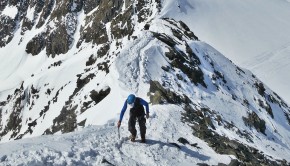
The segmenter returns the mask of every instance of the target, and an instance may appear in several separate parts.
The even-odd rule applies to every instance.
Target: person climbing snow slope
[[[126,100],[121,111],[120,118],[117,124],[118,128],[122,125],[121,124],[124,114],[127,109],[127,105],[129,105],[130,111],[129,119],[128,124],[128,129],[131,133],[130,139],[133,143],[135,141],[137,132],[135,125],[136,125],[136,121],[138,121],[140,129],[141,141],[143,143],[147,142],[146,141],[145,137],[146,133],[146,121],[145,116],[146,115],[147,120],[149,117],[149,106],[148,102],[147,102],[141,98],[137,97],[133,94],[130,94]],[[145,105],[146,110],[146,114],[145,114],[144,107]]]

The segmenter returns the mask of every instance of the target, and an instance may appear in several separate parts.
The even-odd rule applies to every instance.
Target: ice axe
[[[117,127],[118,129],[118,136],[120,140],[120,131],[121,121],[118,121]]]
[[[120,140],[120,129],[119,131],[120,127],[118,127],[118,137]]]

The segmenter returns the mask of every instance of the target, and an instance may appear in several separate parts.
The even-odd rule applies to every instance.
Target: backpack
[[[145,115],[145,111],[143,106],[140,102],[140,98],[136,97],[136,99],[134,103],[134,105],[130,110],[130,116],[138,117],[143,116]]]

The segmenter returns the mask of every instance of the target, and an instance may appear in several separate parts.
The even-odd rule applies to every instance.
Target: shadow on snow
[[[182,151],[188,155],[192,157],[197,158],[203,161],[209,160],[211,158],[208,156],[206,156],[190,149],[183,145],[179,145],[175,143],[167,143],[160,141],[149,139],[147,139],[146,142],[146,144],[150,145],[159,144],[162,146],[167,146],[177,148]]]

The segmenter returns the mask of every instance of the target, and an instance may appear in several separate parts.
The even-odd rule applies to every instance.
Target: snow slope
[[[289,103],[290,94],[289,93],[289,81],[288,77],[290,76],[289,72],[290,68],[289,69],[290,63],[290,44],[286,44],[286,45],[279,48],[275,50],[270,51],[257,56],[248,62],[246,64],[247,68],[257,75],[260,79],[265,81],[265,82],[269,87],[273,87],[272,89],[279,94]]]
[[[289,135],[290,127],[290,109],[288,105],[249,71],[241,69],[232,63],[214,48],[204,42],[198,41],[194,35],[184,23],[169,19],[161,19],[155,3],[148,3],[144,6],[152,9],[151,14],[144,21],[138,22],[136,12],[132,17],[135,26],[130,37],[126,36],[119,39],[111,35],[110,22],[106,26],[106,32],[110,37],[110,46],[106,55],[100,56],[101,45],[83,42],[78,49],[74,41],[67,54],[47,58],[45,50],[35,56],[27,55],[24,50],[25,46],[32,36],[45,29],[45,25],[39,29],[35,28],[21,36],[20,28],[16,31],[13,40],[5,47],[0,50],[2,54],[0,65],[4,71],[2,77],[1,84],[4,88],[0,90],[1,122],[0,126],[1,134],[1,161],[7,165],[20,164],[29,165],[33,164],[62,165],[97,165],[106,160],[111,163],[118,165],[127,165],[131,163],[135,165],[149,164],[156,165],[168,165],[172,162],[177,165],[204,163],[215,165],[219,163],[227,164],[233,159],[237,158],[241,161],[249,160],[248,155],[237,155],[246,150],[251,149],[260,157],[259,162],[281,164],[283,160],[289,163],[290,147],[290,139]],[[135,143],[129,143],[123,138],[118,142],[115,124],[119,117],[119,112],[126,98],[131,92],[151,102],[151,117],[148,123],[148,144],[136,148]],[[81,26],[90,26],[91,23],[81,22],[88,14],[81,12],[77,15],[78,25],[74,38],[77,42],[81,35]],[[190,143],[197,143],[201,149],[182,144],[180,151],[169,142],[175,142],[182,137],[186,138]],[[129,135],[125,125],[129,115],[127,110],[122,127],[122,138]],[[225,151],[217,155],[218,145],[224,146],[231,149],[233,153]],[[10,50],[18,43],[22,36],[23,42],[18,46],[18,50],[10,54]],[[131,153],[131,149],[137,149],[138,155]],[[73,131],[79,131],[65,135],[58,135]],[[225,139],[217,143],[212,141],[220,139]],[[29,127],[32,122],[38,123],[33,126]],[[55,135],[32,138],[50,134]],[[181,120],[188,117],[188,121]],[[245,148],[239,150],[240,145]],[[15,139],[23,139],[11,142]],[[14,63],[13,58],[18,60]],[[204,139],[202,134],[206,134]],[[191,113],[195,115],[190,117]]]
[[[207,42],[237,64],[254,72],[259,78],[276,92],[290,104],[289,84],[290,80],[290,66],[289,53],[284,49],[290,46],[290,23],[288,19],[290,16],[290,2],[283,0],[237,0],[233,1],[221,0],[217,1],[207,0],[167,0],[161,15],[179,20],[183,20],[196,34],[203,41]]]
[[[185,126],[185,124],[180,122],[180,111],[182,108],[172,105],[166,106],[155,106],[151,108],[151,117],[147,123],[148,141],[145,145],[138,142],[132,143],[125,138],[129,135],[126,123],[120,129],[121,139],[118,138],[117,129],[115,125],[115,121],[111,121],[102,126],[90,126],[80,131],[73,133],[61,135],[34,137],[36,138],[18,140],[0,145],[0,157],[1,165],[108,165],[108,163],[115,165],[195,165],[198,163],[205,163],[210,164],[223,163],[227,164],[231,161],[231,156],[221,155],[216,153],[205,143],[199,139],[191,135],[190,129]],[[199,148],[188,145],[181,144],[176,140],[181,137],[187,137],[189,142],[196,143]],[[177,143],[181,148],[180,150],[174,145],[169,143]]]

